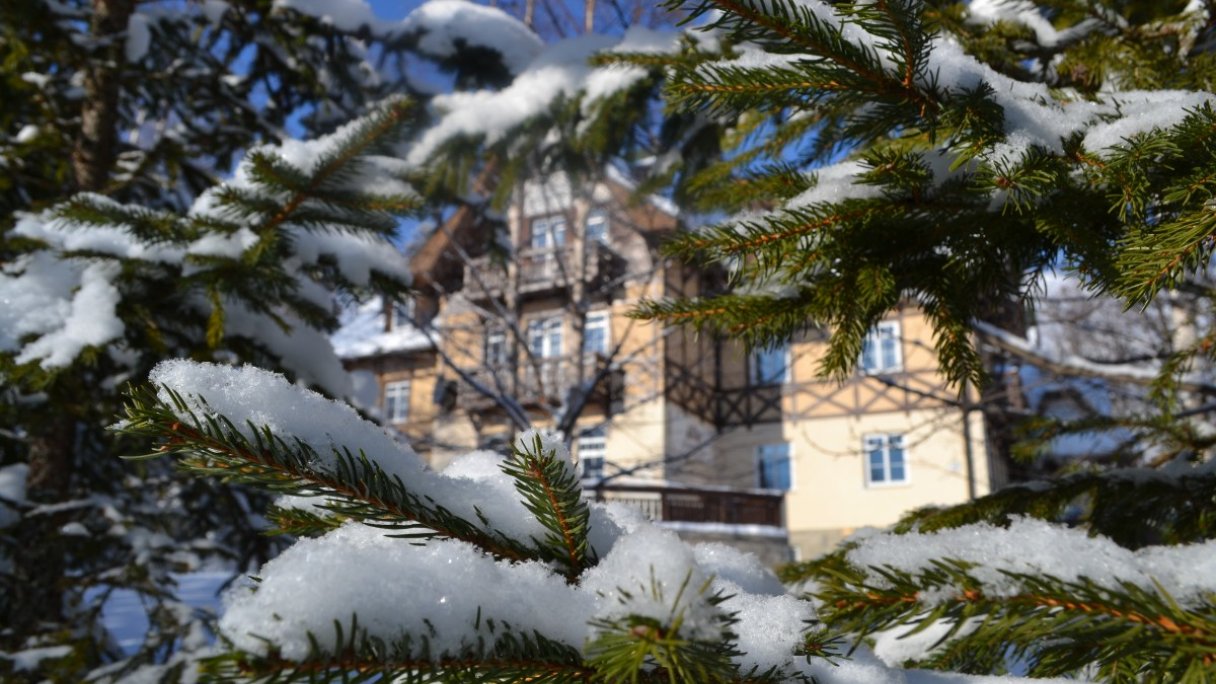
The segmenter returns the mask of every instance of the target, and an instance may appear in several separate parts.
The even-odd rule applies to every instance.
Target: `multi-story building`
[[[418,294],[410,302],[365,305],[335,337],[335,343],[385,420],[403,432],[437,469],[458,454],[479,448],[503,448],[525,423],[557,428],[570,435],[590,496],[627,500],[688,537],[724,540],[759,551],[775,562],[791,547],[795,557],[820,553],[858,527],[888,525],[912,507],[960,502],[990,489],[981,416],[966,409],[939,373],[926,319],[911,303],[896,309],[868,336],[858,374],[844,383],[821,380],[815,372],[826,345],[823,333],[809,333],[779,349],[748,350],[739,342],[629,318],[628,314],[642,298],[689,296],[710,291],[720,279],[714,272],[687,266],[661,256],[657,247],[680,227],[676,211],[660,198],[636,199],[628,182],[613,173],[581,188],[560,178],[521,187],[500,225],[475,222],[470,212],[459,212],[419,244],[411,257]]]

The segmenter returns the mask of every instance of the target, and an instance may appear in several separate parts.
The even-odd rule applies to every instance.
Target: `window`
[[[790,456],[790,447],[788,443],[767,444],[757,447],[757,486],[766,489],[787,490],[791,489],[792,479]]]
[[[898,322],[890,321],[880,323],[868,333],[864,340],[860,367],[864,373],[885,373],[899,371],[902,367],[900,344],[900,330]]]
[[[608,354],[610,341],[610,318],[608,312],[588,313],[585,320],[583,349],[585,354]]]
[[[609,243],[609,224],[608,215],[606,211],[602,209],[595,209],[589,213],[586,221],[585,236],[585,243],[589,249],[596,242],[605,243]]]
[[[908,481],[906,455],[903,436],[898,434],[882,434],[880,435],[869,435],[864,438],[864,449],[866,460],[866,470],[867,484],[872,485],[900,484]]]
[[[502,331],[488,331],[485,341],[484,360],[486,366],[490,368],[500,368],[506,366],[508,362],[508,352],[505,333]]]
[[[540,358],[554,358],[562,355],[562,319],[557,317],[532,320],[528,326],[528,333],[529,349],[533,356]]]
[[[533,219],[532,224],[531,246],[538,250],[557,249],[565,244],[566,220],[564,216],[553,216]]]
[[[408,419],[410,394],[410,380],[386,383],[384,390],[384,415],[389,422],[396,423],[404,422]]]
[[[602,479],[604,474],[604,467],[606,451],[606,440],[604,427],[597,427],[582,433],[577,442],[577,452],[582,473],[582,477],[586,479]]]
[[[754,349],[751,354],[751,365],[750,370],[752,385],[767,385],[780,384],[788,380],[789,352],[787,344],[777,347],[758,349]]]
[[[395,329],[412,326],[416,311],[414,298],[408,298],[401,302],[394,302],[392,309],[392,328]]]

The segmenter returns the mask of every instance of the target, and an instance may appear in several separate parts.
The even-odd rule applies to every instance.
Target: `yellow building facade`
[[[982,420],[939,375],[927,321],[912,304],[893,311],[869,336],[858,374],[843,383],[820,380],[816,374],[826,343],[822,334],[809,333],[780,349],[749,351],[737,342],[633,319],[627,315],[642,298],[685,297],[714,290],[721,277],[661,257],[658,246],[680,228],[676,211],[660,200],[636,200],[626,179],[609,177],[595,183],[575,184],[562,179],[521,187],[499,226],[488,226],[456,216],[422,243],[413,258],[418,295],[410,303],[365,306],[334,339],[364,391],[362,401],[405,435],[436,469],[463,453],[481,448],[504,449],[523,424],[563,429],[582,465],[589,496],[625,500],[693,539],[726,541],[757,551],[773,562],[819,554],[859,527],[889,525],[913,507],[961,502],[991,489]]]

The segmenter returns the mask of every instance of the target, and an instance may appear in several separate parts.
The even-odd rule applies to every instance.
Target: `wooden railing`
[[[519,293],[528,293],[566,287],[579,280],[593,286],[615,274],[615,265],[621,263],[621,259],[609,246],[596,242],[588,246],[584,269],[580,272],[579,252],[577,246],[566,246],[555,248],[520,247],[515,257]],[[473,296],[500,296],[509,283],[508,270],[502,260],[494,260],[487,256],[470,260],[465,266],[464,279],[464,292]]]
[[[540,403],[559,403],[565,401],[570,390],[595,378],[608,360],[600,354],[587,354],[540,358],[522,361],[518,370],[507,367],[491,368],[485,367],[466,369],[471,377],[487,387],[514,397],[525,405]],[[466,410],[480,410],[491,406],[494,401],[468,387],[461,387],[458,391],[458,405]],[[620,390],[614,388],[614,376],[610,376],[593,388],[591,401],[600,402],[610,400],[612,392]]]
[[[586,490],[588,497],[598,500],[622,502],[637,507],[649,518],[656,521],[758,525],[781,527],[783,523],[782,508],[783,494],[775,491],[715,489],[674,486],[622,484],[609,483],[598,487],[591,485]]]

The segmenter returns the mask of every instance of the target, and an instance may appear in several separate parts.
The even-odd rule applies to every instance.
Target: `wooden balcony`
[[[496,392],[515,397],[523,406],[558,405],[566,401],[570,390],[594,379],[609,361],[599,353],[535,359],[523,362],[519,368],[504,367],[494,368],[482,367],[465,370],[474,380]],[[621,371],[615,370],[606,374],[603,381],[592,388],[590,403],[603,403],[606,411],[615,392],[621,391]],[[494,408],[496,401],[462,383],[458,391],[457,405],[467,411],[479,411]]]
[[[714,523],[732,525],[759,525],[779,528],[783,526],[783,493],[769,490],[742,490],[722,488],[700,488],[675,485],[656,485],[608,483],[597,487],[593,484],[585,489],[588,497],[603,501],[614,501],[636,506],[651,520],[665,522]]]
[[[588,246],[584,269],[580,270],[578,246],[539,249],[530,247],[519,248],[515,264],[518,291],[520,295],[542,294],[569,287],[580,281],[587,287],[598,288],[622,273],[623,259],[607,245],[596,242]],[[511,283],[510,268],[501,260],[486,256],[470,260],[464,267],[464,291],[469,297],[478,298],[502,296]]]

